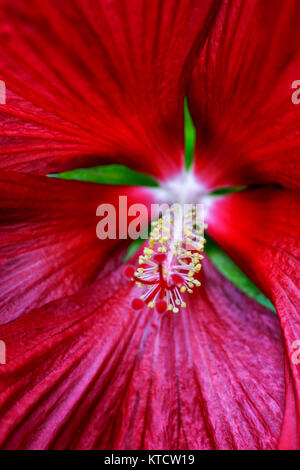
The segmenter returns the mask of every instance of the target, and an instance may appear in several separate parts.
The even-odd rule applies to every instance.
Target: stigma
[[[171,312],[177,314],[186,307],[186,300],[188,295],[193,294],[194,290],[201,286],[200,277],[201,263],[205,244],[204,231],[205,226],[201,216],[193,206],[183,212],[181,205],[174,205],[163,214],[159,219],[152,223],[150,235],[143,252],[139,257],[138,266],[126,266],[125,275],[141,289],[141,295],[133,299],[132,307],[137,310],[141,309],[145,306],[155,309],[159,313]]]

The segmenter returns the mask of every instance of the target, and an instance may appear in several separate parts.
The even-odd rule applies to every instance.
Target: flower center
[[[186,204],[190,203],[195,204],[200,202],[204,199],[206,199],[207,191],[205,187],[201,184],[199,182],[192,171],[188,172],[184,172],[176,177],[166,182],[163,182],[159,188],[153,188],[153,192],[156,198],[163,203],[171,203],[178,202],[181,204]]]
[[[201,267],[202,254],[205,242],[204,235],[204,225],[200,205],[187,204],[183,207],[175,203],[171,208],[166,210],[157,221],[152,223],[152,229],[147,244],[139,258],[139,266],[136,270],[133,266],[128,266],[125,271],[125,275],[135,282],[142,291],[141,296],[134,299],[131,306],[135,309],[140,309],[147,305],[151,308],[155,308],[160,314],[168,310],[178,314],[181,308],[186,308],[185,298],[187,294],[192,294],[195,288],[200,286],[199,274]]]

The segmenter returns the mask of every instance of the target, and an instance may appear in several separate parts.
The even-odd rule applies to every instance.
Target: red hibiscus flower
[[[292,102],[292,83],[299,77],[300,6],[298,0],[165,0],[100,0],[46,1],[2,0],[0,10],[0,77],[6,84],[6,103],[0,107],[0,239],[0,340],[6,344],[6,363],[0,366],[0,448],[5,449],[251,449],[300,448],[300,370],[295,352],[300,339],[299,300],[300,172],[299,168],[300,108]],[[278,315],[254,301],[225,279],[204,256],[200,286],[178,303],[181,309],[150,308],[147,303],[133,302],[141,295],[138,286],[125,276],[123,260],[127,240],[100,241],[96,235],[96,209],[100,203],[117,204],[119,195],[126,195],[130,203],[141,202],[147,206],[160,201],[206,202],[208,232],[274,303]],[[119,163],[148,174],[159,180],[160,188],[100,185],[49,178],[46,174],[107,163]],[[197,132],[194,167],[189,174],[184,171],[184,124],[183,103],[186,95]],[[243,186],[243,191],[216,196],[217,189]],[[138,262],[136,254],[127,266],[131,278]],[[202,259],[196,255],[195,272]],[[162,258],[156,258],[157,267],[162,266]]]

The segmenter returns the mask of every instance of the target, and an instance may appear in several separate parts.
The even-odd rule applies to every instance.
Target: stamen
[[[144,291],[139,298],[135,298],[132,303],[132,308],[139,309],[146,305],[151,308],[155,308],[159,314],[168,311],[179,313],[180,309],[187,307],[183,296],[193,293],[193,289],[200,286],[199,275],[201,268],[202,253],[204,249],[205,240],[203,235],[205,226],[197,220],[195,224],[195,211],[191,210],[187,214],[179,215],[182,219],[181,233],[179,235],[178,223],[178,213],[173,209],[168,209],[161,218],[152,224],[152,229],[147,245],[139,259],[139,266],[136,270],[131,265],[126,268],[125,275],[135,281]],[[175,211],[174,217],[170,216]]]

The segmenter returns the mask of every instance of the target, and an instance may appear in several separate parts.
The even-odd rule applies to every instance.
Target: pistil
[[[183,214],[180,207],[168,209],[156,222],[152,223],[152,228],[148,242],[139,258],[139,265],[137,269],[131,265],[127,267],[125,273],[142,291],[141,296],[133,300],[132,305],[133,309],[141,309],[146,305],[151,308],[155,308],[160,314],[169,311],[176,314],[186,307],[186,296],[193,293],[195,288],[202,286],[199,277],[205,242],[204,233],[204,224],[193,207]]]

